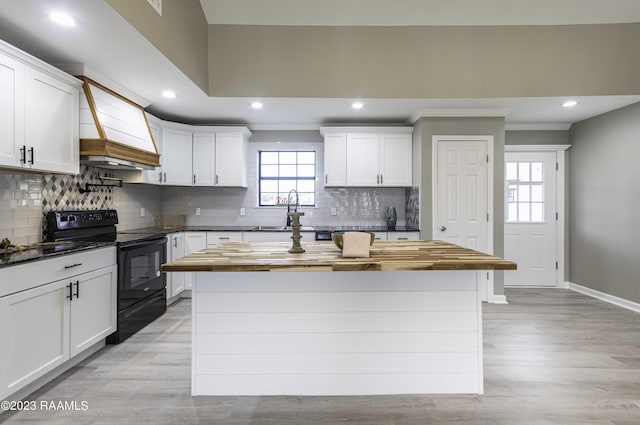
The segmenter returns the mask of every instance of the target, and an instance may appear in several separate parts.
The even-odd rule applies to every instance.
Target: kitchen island
[[[477,270],[505,270],[517,268],[513,262],[440,241],[382,241],[372,245],[370,258],[347,259],[331,242],[304,242],[305,254],[288,254],[290,243],[260,243],[228,242],[163,265],[164,272],[197,272],[192,297],[192,395],[343,395],[442,393],[483,393],[481,305]]]

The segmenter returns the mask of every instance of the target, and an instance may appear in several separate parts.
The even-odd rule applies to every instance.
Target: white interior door
[[[488,154],[486,141],[474,141],[438,140],[437,145],[437,173],[436,216],[434,222],[436,226],[436,232],[434,238],[439,239],[465,247],[489,253],[488,234]]]
[[[489,220],[492,195],[491,188],[491,168],[490,153],[493,143],[492,136],[433,136],[434,154],[434,203],[433,238],[442,240],[465,247],[487,253],[493,253],[491,234],[492,230]],[[493,301],[493,274],[479,271],[478,279],[482,301]]]
[[[556,152],[505,152],[505,208],[504,257],[518,264],[518,270],[504,272],[504,286],[557,286],[557,258],[557,189]]]

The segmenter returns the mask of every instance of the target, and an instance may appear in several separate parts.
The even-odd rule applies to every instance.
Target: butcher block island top
[[[438,240],[429,241],[379,241],[370,247],[370,258],[343,258],[341,252],[331,241],[303,242],[302,246],[307,252],[299,254],[290,254],[288,250],[292,244],[285,242],[225,242],[166,264],[161,267],[164,272],[236,272],[259,271],[373,271],[418,270],[513,270],[517,268],[516,263],[497,257]]]

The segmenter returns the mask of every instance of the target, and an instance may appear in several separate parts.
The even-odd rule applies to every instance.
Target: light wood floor
[[[84,412],[25,412],[0,414],[0,423],[19,423],[57,425],[98,424],[221,424],[307,425],[347,423],[361,425],[489,424],[564,425],[640,425],[640,315],[568,290],[546,289],[507,289],[508,305],[484,305],[485,395],[478,396],[276,397],[190,397],[190,300],[183,300],[171,307],[165,315],[123,344],[107,347],[29,397],[29,400],[65,400],[88,401],[89,409]]]

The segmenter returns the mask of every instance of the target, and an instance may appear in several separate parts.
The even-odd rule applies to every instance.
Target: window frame
[[[317,153],[315,150],[293,149],[289,150],[283,149],[266,149],[264,150],[258,150],[258,171],[257,175],[258,185],[257,195],[258,199],[258,207],[263,208],[276,207],[284,205],[277,202],[274,204],[262,204],[262,182],[267,181],[296,180],[296,189],[299,181],[313,181],[313,192],[297,192],[302,193],[313,193],[314,204],[299,204],[298,207],[315,207],[317,203],[317,186],[316,182],[317,176]],[[293,164],[281,164],[280,159],[280,153],[296,153],[296,176],[283,177],[279,175],[276,177],[263,177],[262,172],[263,163],[262,162],[262,153],[278,153],[278,163],[273,165],[295,165]],[[301,177],[297,175],[298,173],[297,167],[300,165],[312,165],[310,164],[300,164],[298,161],[298,153],[312,153],[314,158],[313,161],[313,176],[307,177]],[[282,196],[282,195],[278,189],[277,195]],[[273,192],[265,192],[269,193]]]

